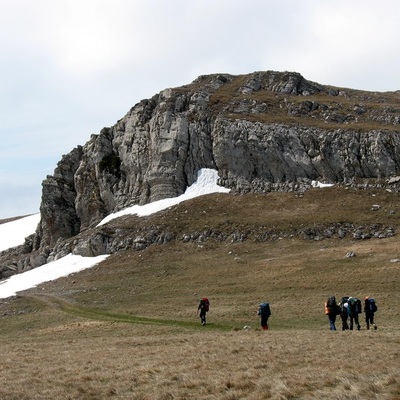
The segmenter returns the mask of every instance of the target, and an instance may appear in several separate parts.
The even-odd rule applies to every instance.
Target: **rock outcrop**
[[[399,93],[374,93],[330,87],[307,81],[298,73],[268,71],[239,76],[225,74],[201,76],[189,85],[174,89],[166,89],[150,99],[141,101],[113,126],[102,130],[98,135],[92,135],[89,141],[62,158],[53,175],[44,180],[41,208],[42,219],[34,240],[34,249],[53,248],[60,238],[67,238],[95,225],[108,214],[134,204],[141,204],[182,194],[187,186],[193,183],[200,168],[213,168],[219,170],[220,184],[239,192],[265,192],[273,190],[295,190],[309,185],[311,180],[347,183],[362,179],[380,179],[393,177],[400,174],[400,118]]]

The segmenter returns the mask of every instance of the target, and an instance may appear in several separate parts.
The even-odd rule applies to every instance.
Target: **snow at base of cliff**
[[[203,195],[214,193],[227,193],[231,190],[217,185],[218,173],[216,170],[208,169],[201,169],[198,173],[198,177],[196,182],[186,189],[185,193],[177,197],[164,199],[141,206],[137,205],[132,206],[113,214],[109,215],[100,222],[98,226],[102,225],[114,219],[125,215],[134,214],[140,216],[146,216],[168,208],[184,201]]]
[[[14,296],[19,292],[35,287],[39,284],[66,276],[94,266],[105,260],[109,255],[103,255],[95,257],[84,257],[70,254],[60,259],[36,268],[13,276],[0,282],[0,299]],[[99,224],[103,224],[117,217],[128,214],[136,214],[140,216],[145,216],[162,210],[182,202],[202,195],[220,192],[221,193],[228,193],[230,190],[217,185],[218,175],[217,171],[209,169],[201,169],[198,174],[198,178],[196,182],[187,189],[184,194],[178,197],[161,200],[142,206],[134,206],[110,215]],[[37,226],[40,220],[40,214],[36,214],[18,220],[0,225],[0,251],[22,244],[23,244],[26,237],[35,232]]]

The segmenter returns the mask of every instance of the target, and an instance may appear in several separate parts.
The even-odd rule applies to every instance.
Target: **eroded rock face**
[[[41,220],[37,233],[35,247],[42,243],[50,245],[54,245],[56,240],[60,237],[70,237],[77,234],[80,230],[81,224],[76,211],[76,203],[77,193],[75,183],[75,175],[83,156],[83,150],[80,145],[68,154],[63,156],[52,176],[48,176],[42,183],[42,199],[40,208]]]
[[[241,192],[280,190],[290,187],[306,185],[312,180],[335,182],[347,182],[356,178],[381,178],[400,175],[400,137],[398,129],[400,110],[385,105],[396,95],[341,90],[307,81],[300,74],[268,71],[239,76],[225,74],[198,77],[192,84],[175,89],[167,89],[150,99],[141,101],[113,126],[102,131],[61,159],[53,175],[44,179],[41,209],[42,219],[34,241],[34,248],[54,247],[58,239],[71,237],[83,230],[93,226],[110,213],[135,204],[143,204],[164,198],[178,196],[195,181],[199,168],[213,168],[219,170],[220,184]],[[382,103],[381,113],[377,113],[377,95]]]

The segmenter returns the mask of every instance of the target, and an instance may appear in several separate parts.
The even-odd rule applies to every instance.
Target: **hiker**
[[[366,327],[368,329],[370,329],[370,325],[372,325],[376,331],[377,327],[374,321],[374,314],[377,310],[377,306],[375,300],[369,296],[368,296],[366,297],[365,298],[364,308]]]
[[[342,322],[342,331],[347,330],[349,329],[348,320],[349,315],[348,312],[348,302],[349,296],[343,296],[339,304],[340,310],[340,315]]]
[[[330,330],[332,330],[336,331],[335,320],[336,322],[336,316],[341,313],[340,312],[339,306],[337,305],[335,296],[330,296],[325,303],[325,313],[328,317],[330,325]]]
[[[210,301],[206,298],[202,298],[199,303],[197,312],[201,311],[199,317],[200,315],[201,322],[203,326],[206,324],[206,314],[209,310]]]
[[[258,316],[260,316],[261,320],[261,326],[263,330],[267,330],[269,329],[268,320],[271,315],[271,313],[270,306],[268,302],[264,302],[259,305],[258,312]]]
[[[353,330],[353,325],[355,324],[357,328],[357,330],[360,330],[359,318],[358,315],[362,312],[361,309],[361,301],[358,299],[353,297],[349,297],[348,302],[348,312],[350,320],[350,330]]]

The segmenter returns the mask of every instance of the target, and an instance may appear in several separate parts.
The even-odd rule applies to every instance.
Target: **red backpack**
[[[201,301],[201,308],[206,311],[208,312],[209,311],[209,307],[210,303],[208,299],[209,298],[202,298]]]

